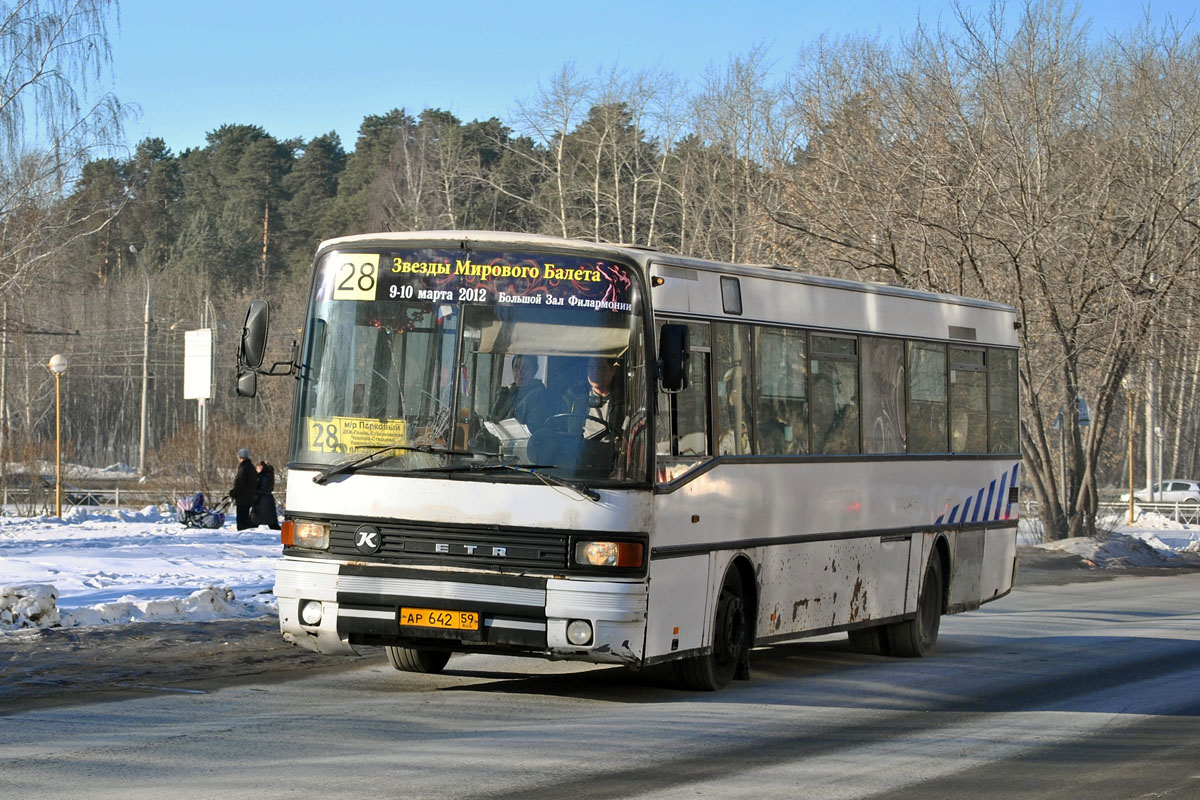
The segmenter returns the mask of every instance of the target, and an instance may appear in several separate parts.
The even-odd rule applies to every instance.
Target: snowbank
[[[275,613],[272,590],[275,564],[280,552],[278,533],[267,528],[238,532],[231,523],[220,529],[188,529],[154,505],[138,509],[75,509],[62,517],[0,517],[0,631],[36,627],[109,625],[148,621],[182,621],[256,617]]]
[[[54,586],[42,584],[0,587],[0,628],[7,626],[14,628],[45,627],[57,627],[60,623],[60,614],[56,604],[58,592]]]

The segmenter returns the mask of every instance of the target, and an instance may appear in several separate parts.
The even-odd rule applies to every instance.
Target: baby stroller
[[[176,504],[177,519],[186,527],[193,528],[207,528],[214,529],[222,527],[225,521],[225,512],[229,507],[232,499],[226,496],[212,508],[205,508],[205,497],[203,492],[198,492],[191,496],[179,499]]]

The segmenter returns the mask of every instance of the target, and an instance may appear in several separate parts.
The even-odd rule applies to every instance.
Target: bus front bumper
[[[367,568],[342,562],[285,557],[277,566],[275,590],[283,639],[316,652],[335,654],[356,654],[355,645],[394,645],[452,649],[458,651],[494,651],[605,663],[639,664],[643,656],[647,606],[646,583],[457,573],[444,570],[378,567]],[[477,612],[481,625],[475,631],[421,630],[399,625],[401,607]],[[590,641],[577,645],[568,640],[568,627],[577,620],[587,623],[593,632]]]

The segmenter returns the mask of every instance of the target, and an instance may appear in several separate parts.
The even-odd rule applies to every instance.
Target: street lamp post
[[[129,250],[144,274],[146,289],[144,313],[143,355],[142,374],[138,472],[140,479],[146,476],[145,461],[147,438],[148,371],[151,310],[151,287],[149,274],[139,256],[136,245],[130,243]]]
[[[60,354],[55,354],[48,362],[48,368],[55,377],[56,393],[56,516],[62,518],[62,488],[61,407],[62,403],[61,386],[61,377],[68,369],[68,361],[66,357]]]
[[[1163,501],[1163,493],[1165,489],[1165,483],[1163,469],[1163,444],[1164,434],[1161,426],[1154,426],[1154,433],[1157,449],[1157,474],[1158,482],[1157,486],[1158,490],[1158,495],[1157,499],[1159,502]]]
[[[1134,443],[1136,419],[1135,417],[1136,383],[1130,375],[1126,375],[1121,382],[1128,394],[1128,471],[1129,493],[1129,504],[1128,513],[1130,526],[1134,524],[1135,514],[1134,491],[1135,466],[1134,461]]]

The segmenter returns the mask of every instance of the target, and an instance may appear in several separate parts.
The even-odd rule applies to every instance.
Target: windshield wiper
[[[478,472],[496,470],[506,470],[533,475],[543,482],[570,489],[585,498],[597,503],[601,498],[597,492],[584,484],[544,473],[538,470],[557,468],[554,464],[527,464],[519,465],[502,462],[447,466],[426,468],[418,471],[425,472]]]
[[[396,444],[383,447],[347,461],[332,465],[323,470],[313,477],[313,483],[323,484],[335,475],[352,472],[376,460],[380,455],[394,451],[417,452],[432,454],[455,455],[462,455],[474,457],[499,457],[498,453],[480,452],[450,448],[432,445],[400,445]]]

